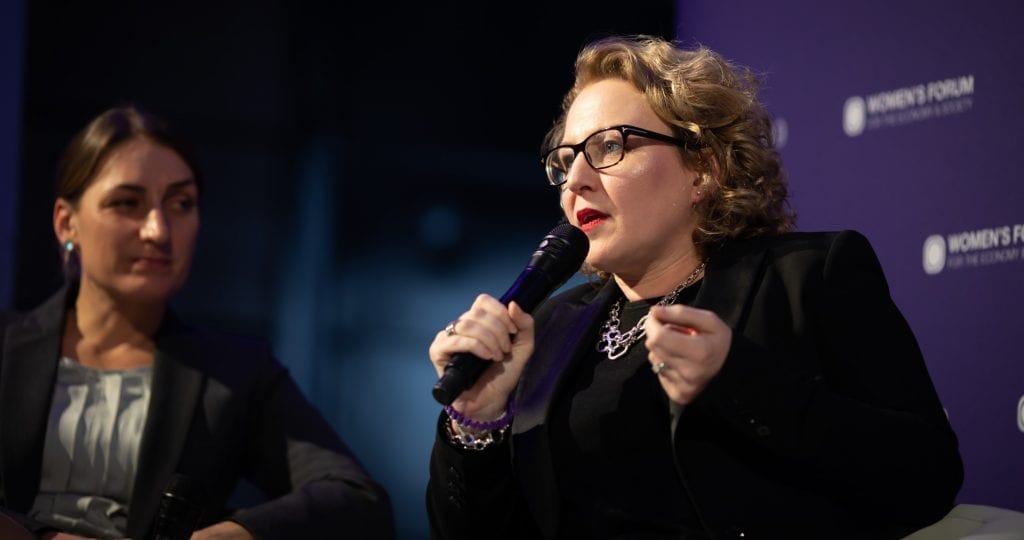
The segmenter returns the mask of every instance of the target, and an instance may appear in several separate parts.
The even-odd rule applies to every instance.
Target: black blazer
[[[673,415],[673,444],[677,476],[686,488],[710,538],[897,538],[940,519],[952,506],[964,476],[956,437],[946,418],[911,329],[891,299],[880,264],[866,238],[852,230],[838,233],[801,233],[731,242],[712,254],[694,306],[715,311],[733,330],[732,345],[722,369],[695,401]],[[484,528],[515,538],[554,538],[559,514],[559,496],[551,467],[546,420],[551,401],[559,398],[564,376],[593,344],[619,288],[611,280],[601,288],[578,286],[544,303],[534,314],[537,327],[536,347],[517,388],[517,410],[510,443],[485,452],[460,451],[449,445],[439,430],[432,454],[427,507],[434,538],[469,538]]]
[[[129,509],[127,532],[131,538],[146,538],[154,522],[162,492],[176,471],[202,483],[206,494],[201,527],[231,517],[260,539],[318,537],[392,538],[394,533],[389,499],[294,383],[286,369],[275,360],[264,342],[222,335],[189,327],[168,312],[155,338],[156,349],[151,398],[143,431],[137,472]],[[74,295],[66,288],[26,316],[0,316],[0,506],[22,515],[31,509],[39,484],[45,433],[58,364],[65,312]],[[225,506],[237,484],[244,476],[273,499],[232,515]]]

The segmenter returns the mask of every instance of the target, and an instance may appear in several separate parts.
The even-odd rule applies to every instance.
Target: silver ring
[[[455,326],[459,320],[457,319],[449,323],[444,329],[444,331],[447,337],[450,337],[456,334]]]
[[[652,366],[651,369],[652,372],[657,375],[658,374],[666,367],[666,363],[664,362],[660,362],[657,364]]]

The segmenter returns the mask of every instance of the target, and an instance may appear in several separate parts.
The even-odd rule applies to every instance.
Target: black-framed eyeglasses
[[[630,136],[637,136],[694,149],[699,148],[699,143],[694,139],[681,139],[629,125],[619,125],[596,131],[577,144],[556,146],[544,154],[541,160],[544,165],[549,183],[555,187],[566,183],[568,172],[579,153],[583,153],[588,164],[595,170],[605,169],[622,161],[626,153],[626,142]]]

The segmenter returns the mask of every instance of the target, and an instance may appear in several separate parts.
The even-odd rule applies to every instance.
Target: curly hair
[[[749,68],[734,64],[703,45],[689,50],[659,37],[640,35],[607,37],[586,45],[577,56],[575,67],[575,83],[563,99],[561,113],[543,140],[546,149],[559,144],[569,108],[583,88],[597,81],[612,78],[625,80],[641,91],[656,114],[671,127],[675,136],[697,136],[700,148],[679,147],[684,164],[704,177],[706,194],[697,205],[698,225],[693,234],[696,248],[705,254],[709,246],[726,240],[781,233],[795,229],[796,216],[788,201],[787,182],[779,154],[774,147],[771,118],[757,97],[761,81]]]

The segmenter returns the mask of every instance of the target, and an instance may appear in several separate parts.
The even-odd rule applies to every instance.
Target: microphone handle
[[[525,312],[530,313],[558,286],[546,273],[534,267],[527,267],[520,275],[504,295],[500,298],[500,302],[507,306],[514,300]]]
[[[445,406],[449,405],[466,389],[472,386],[487,368],[491,362],[482,359],[470,353],[462,353],[454,356],[445,369],[441,377],[433,387],[432,394],[436,401]]]

